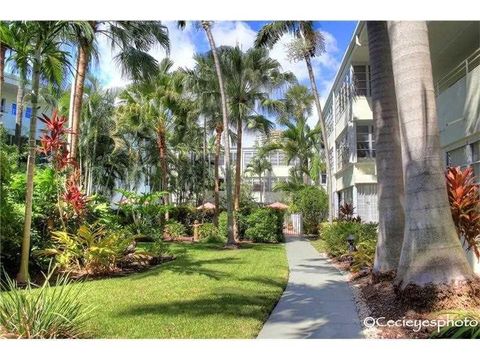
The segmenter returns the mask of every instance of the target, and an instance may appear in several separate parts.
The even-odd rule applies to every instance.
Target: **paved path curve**
[[[308,241],[300,237],[286,237],[286,249],[290,271],[288,285],[278,303],[257,338],[290,338],[294,339],[315,338],[362,338],[362,330],[357,313],[352,291],[349,286],[344,275],[329,263],[326,258],[320,255]]]

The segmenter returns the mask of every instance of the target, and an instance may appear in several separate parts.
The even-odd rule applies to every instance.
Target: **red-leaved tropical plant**
[[[80,175],[76,168],[70,175],[66,182],[66,188],[64,193],[63,198],[73,209],[77,216],[82,216],[86,208],[87,202],[86,195],[81,192],[78,186],[79,179]]]
[[[49,157],[51,157],[55,170],[60,171],[64,170],[69,165],[75,165],[74,161],[69,155],[67,148],[67,144],[65,139],[65,135],[72,132],[70,130],[65,128],[64,125],[67,121],[66,116],[59,116],[57,112],[54,111],[51,118],[44,114],[40,117],[38,119],[45,124],[45,128],[41,130],[43,133],[40,139],[40,146],[39,151]]]
[[[354,216],[354,212],[355,208],[352,203],[349,203],[345,202],[339,206],[339,213],[338,215],[340,220],[350,221],[361,222],[361,218],[359,216],[355,217]]]
[[[464,240],[468,244],[467,249],[473,251],[480,261],[480,251],[478,246],[480,241],[480,185],[475,183],[475,179],[472,167],[468,167],[463,170],[459,167],[448,167],[446,173],[446,178],[448,195],[452,216],[458,233]]]
[[[50,118],[44,114],[38,119],[46,125],[42,131],[43,133],[40,139],[40,146],[39,151],[47,156],[52,163],[57,176],[67,175],[63,196],[59,196],[59,208],[60,216],[63,221],[63,214],[62,207],[60,203],[60,197],[71,207],[77,216],[83,216],[87,201],[86,197],[80,190],[78,185],[79,181],[79,174],[76,162],[70,157],[65,136],[72,131],[64,127],[68,119],[64,116],[59,116],[55,110]]]

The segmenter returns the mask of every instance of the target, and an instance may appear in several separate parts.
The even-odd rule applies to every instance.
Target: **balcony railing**
[[[480,65],[480,48],[479,48],[454,68],[450,71],[444,75],[436,82],[435,87],[435,92],[437,96],[460,80],[468,75],[468,73]]]

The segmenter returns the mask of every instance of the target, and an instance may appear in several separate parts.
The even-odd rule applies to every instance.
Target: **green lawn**
[[[224,250],[214,245],[194,244],[172,244],[169,249],[178,256],[176,260],[166,263],[148,271],[120,278],[91,281],[85,283],[85,302],[96,307],[89,325],[93,337],[100,338],[255,338],[282,293],[288,279],[288,267],[283,244],[248,244],[237,250]]]

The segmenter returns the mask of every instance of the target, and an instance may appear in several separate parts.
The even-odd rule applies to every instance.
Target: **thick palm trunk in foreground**
[[[202,21],[202,25],[208,38],[214,60],[217,77],[218,79],[222,105],[222,112],[224,132],[224,149],[225,179],[226,191],[227,213],[228,234],[227,245],[235,245],[235,240],[233,234],[233,221],[232,198],[231,168],[230,165],[230,144],[228,130],[229,127],[227,113],[227,103],[222,74],[214,40],[210,27],[210,21]]]
[[[29,264],[30,242],[32,215],[33,181],[35,168],[36,142],[36,127],[37,119],[38,97],[40,74],[40,55],[38,52],[36,58],[34,59],[32,79],[32,92],[31,99],[32,111],[30,121],[29,138],[28,143],[29,147],[27,165],[26,193],[25,206],[25,217],[21,250],[20,269],[16,279],[20,283],[26,283],[29,279]]]
[[[392,57],[393,70],[402,138],[402,153],[405,184],[405,222],[404,241],[397,271],[397,282],[403,289],[408,285],[425,286],[429,284],[447,284],[472,278],[472,273],[454,226],[447,196],[439,137],[427,26],[425,22],[411,22],[393,21],[388,23]]]
[[[386,21],[369,21],[367,24],[371,72],[373,113],[375,131],[378,201],[379,222],[378,229],[378,237],[374,265],[374,275],[392,275],[397,269],[403,242],[405,217],[404,216],[404,191],[400,134],[393,74],[392,69],[390,45]]]

